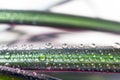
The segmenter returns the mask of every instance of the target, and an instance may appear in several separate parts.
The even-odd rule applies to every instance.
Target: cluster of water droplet
[[[0,53],[0,65],[14,67],[28,69],[33,69],[50,70],[80,70],[85,71],[83,70],[92,71],[90,70],[105,71],[105,70],[109,71],[111,70],[115,72],[116,71],[120,71],[119,67],[120,67],[119,63],[120,61],[119,57],[120,51],[119,49],[111,47],[103,48],[97,48],[94,43],[93,45],[92,43],[91,47],[87,48],[83,47],[83,44],[79,44],[81,45],[78,47],[77,46],[73,47],[68,47],[68,45],[63,43],[62,48],[53,48],[53,45],[51,43],[47,43],[44,49],[33,49],[33,47],[32,45],[32,49],[25,49],[21,50],[17,49],[7,50],[9,49],[1,50]]]

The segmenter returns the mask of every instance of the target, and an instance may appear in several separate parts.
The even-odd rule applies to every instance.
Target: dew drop
[[[69,55],[67,56],[71,58],[73,56],[71,54],[67,54]]]
[[[7,66],[10,64],[8,63],[3,64],[6,66]]]
[[[7,59],[11,58],[10,57],[9,53],[7,52],[5,56],[3,56]]]
[[[110,64],[106,64],[107,68],[109,65]]]
[[[46,59],[46,55],[42,54],[37,58],[41,61],[44,61]]]
[[[79,65],[76,65],[77,68],[79,68]]]
[[[21,69],[21,73],[24,74],[27,72],[23,70],[22,71]]]
[[[68,70],[70,67],[71,66],[67,66]]]
[[[80,46],[82,49],[83,45],[84,44],[80,44],[79,48]]]
[[[5,54],[8,55],[10,53],[8,52]]]
[[[61,66],[61,64],[58,65]]]
[[[113,46],[115,48],[120,48],[120,43],[116,42]]]
[[[32,54],[29,54],[29,57],[32,57]]]
[[[95,64],[92,63],[91,65],[93,66]]]
[[[100,59],[100,61],[103,62],[105,62],[105,58],[104,60],[101,56]]]
[[[100,54],[103,55],[103,53]]]
[[[46,62],[46,65],[48,65],[48,62]]]
[[[100,69],[100,71],[103,71],[103,69]]]
[[[93,57],[95,58],[96,56],[94,53]]]
[[[115,58],[114,59],[115,62],[119,62],[119,60]]]
[[[31,43],[29,46],[29,49],[33,49],[33,45]]]
[[[74,49],[78,48],[78,47],[74,45],[74,46],[71,47],[74,48],[76,48]]]
[[[84,61],[84,59],[82,58],[78,59],[81,61]]]
[[[57,68],[57,66],[54,66],[54,68]]]
[[[19,73],[20,73],[20,69],[18,68],[16,68],[16,72]]]
[[[90,47],[95,48],[96,46],[93,42],[90,46]]]
[[[52,58],[50,58],[50,61],[54,61],[54,59]]]
[[[53,48],[53,47],[51,43],[47,43],[46,45],[45,43],[45,48],[51,48],[49,49]]]
[[[108,57],[113,58],[113,56],[111,55]]]
[[[68,46],[65,42],[62,46],[62,48],[68,48]]]
[[[113,70],[113,72],[116,72],[116,70]]]
[[[34,74],[32,75],[37,76],[37,73],[35,72],[32,73]]]
[[[23,46],[22,44],[22,49],[24,49],[24,51],[27,47],[27,45],[25,43]]]
[[[100,53],[102,53],[102,50],[99,50]]]

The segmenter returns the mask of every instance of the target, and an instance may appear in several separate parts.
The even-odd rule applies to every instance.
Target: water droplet
[[[50,58],[50,61],[54,61],[54,59],[52,58]]]
[[[103,55],[103,53],[100,54]]]
[[[68,46],[65,42],[62,46],[62,48],[68,48]]]
[[[79,65],[76,65],[77,68],[79,68]]]
[[[61,64],[58,65],[61,66]]]
[[[82,58],[78,59],[81,61],[84,61],[84,59]]]
[[[100,53],[102,53],[102,50],[99,50]]]
[[[71,57],[73,55],[69,54],[68,53],[68,57]]]
[[[46,65],[48,65],[48,62],[46,62]]]
[[[115,58],[114,59],[115,62],[119,62],[119,60]]]
[[[116,67],[117,66],[113,65],[113,68],[116,69]]]
[[[8,63],[3,64],[6,66],[7,66],[10,64]]]
[[[88,71],[91,71],[91,69],[88,69]]]
[[[95,64],[92,63],[91,65],[93,66]]]
[[[93,57],[95,58],[96,56],[94,53]]]
[[[74,49],[78,48],[78,47],[74,45],[74,46],[71,47],[74,48],[76,48]]]
[[[27,45],[25,43],[23,46],[22,44],[22,49],[24,49],[24,51],[27,47]]]
[[[67,66],[68,70],[70,67],[71,66]]]
[[[105,65],[108,67],[109,65],[110,64]]]
[[[20,73],[20,69],[18,68],[16,68],[16,72],[19,73]]]
[[[34,74],[32,75],[37,76],[37,73],[35,72],[32,73]]]
[[[103,69],[100,69],[100,71],[103,71]]]
[[[113,55],[109,55],[110,58],[113,58]]]
[[[5,54],[8,55],[10,53],[8,52]]]
[[[80,47],[83,47],[83,44],[80,44]]]
[[[51,43],[47,43],[46,45],[45,43],[45,48],[53,48],[52,44]]]
[[[96,46],[93,42],[90,46],[93,48],[97,47]]]
[[[101,61],[101,62],[105,62],[105,59],[101,58],[100,57]]]
[[[41,61],[44,61],[46,59],[46,55],[42,54],[37,58]]]
[[[54,66],[54,68],[57,68],[57,66]]]
[[[32,57],[32,54],[29,54],[29,57]]]
[[[83,57],[79,55],[78,58],[79,59]]]
[[[29,49],[33,49],[33,45],[31,43],[29,46]]]
[[[25,70],[21,70],[21,73],[24,74],[27,72]]]
[[[116,42],[117,43],[113,44],[113,47],[116,48],[120,48],[120,43]]]
[[[11,58],[10,57],[9,53],[7,52],[5,56],[3,56],[7,59]]]

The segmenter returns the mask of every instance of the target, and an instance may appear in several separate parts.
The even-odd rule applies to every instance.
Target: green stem
[[[22,24],[37,25],[43,25],[47,26],[62,27],[60,26],[69,27],[77,28],[92,29],[102,30],[109,31],[120,32],[120,23],[116,22],[109,21],[100,19],[92,18],[83,17],[70,15],[61,14],[55,13],[45,12],[29,11],[24,11],[8,10],[0,10],[0,22],[3,23],[11,23]]]
[[[4,66],[17,67],[25,69],[32,69],[49,70],[67,70],[67,71],[71,70],[75,70],[82,71],[80,70],[87,71],[102,71],[119,72],[120,70],[120,51],[119,49],[109,48],[94,48],[84,49],[68,48],[64,48],[62,49],[35,49],[29,50],[4,50],[0,52],[0,65]]]

